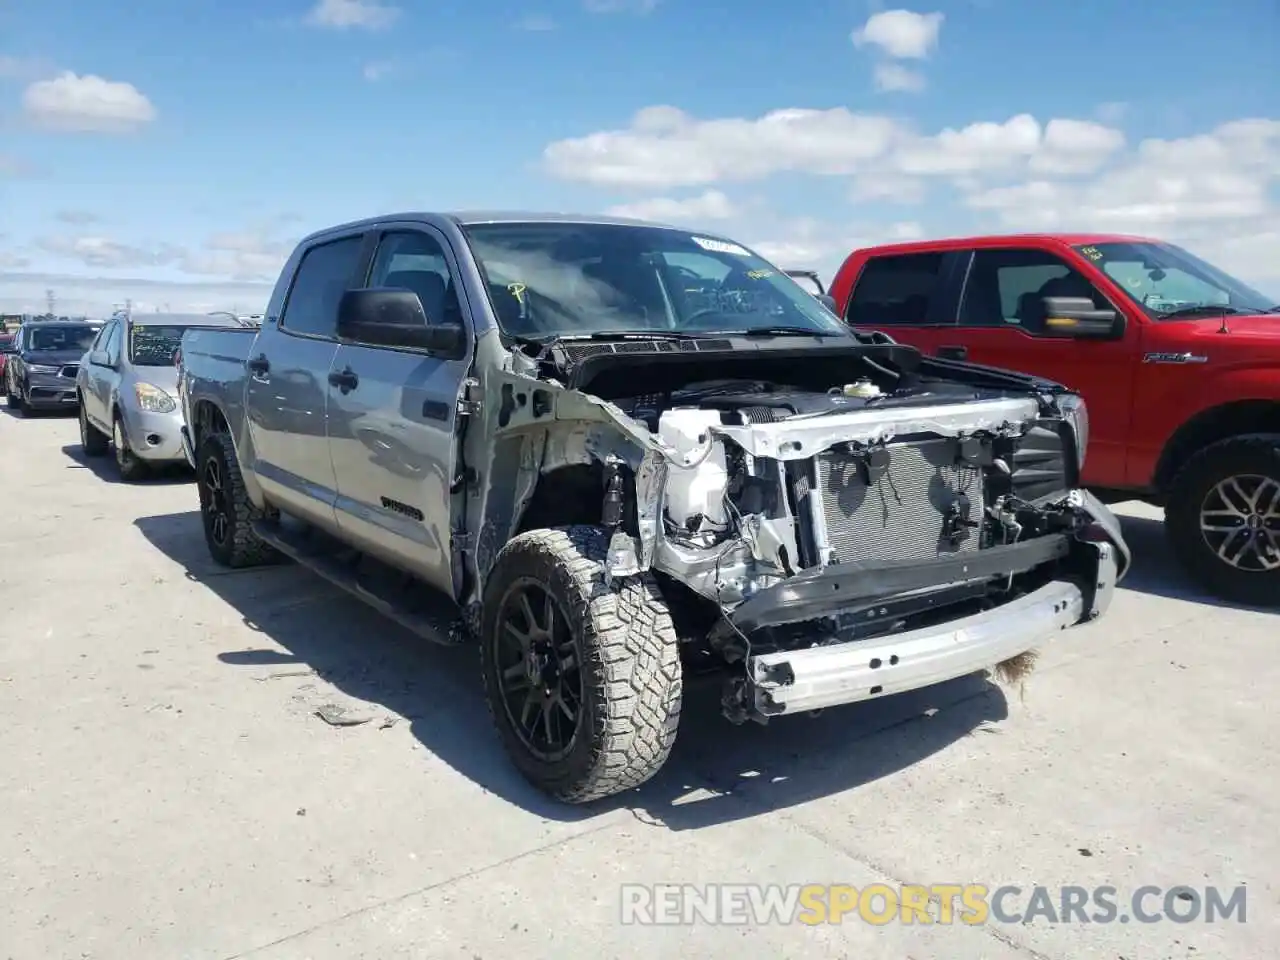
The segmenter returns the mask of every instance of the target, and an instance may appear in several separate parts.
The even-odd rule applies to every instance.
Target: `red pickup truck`
[[[838,311],[852,327],[877,330],[930,354],[1031,373],[1065,384],[1084,396],[1092,421],[1082,480],[1111,500],[1140,499],[1162,506],[1172,548],[1185,567],[1213,594],[1244,603],[1280,605],[1280,305],[1178,246],[1135,236],[1058,234],[963,238],[882,246],[854,251],[837,271],[830,292]]]

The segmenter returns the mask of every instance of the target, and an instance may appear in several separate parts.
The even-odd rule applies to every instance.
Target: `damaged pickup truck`
[[[632,221],[561,216],[405,214],[347,224],[306,237],[284,267],[260,330],[195,330],[185,337],[178,361],[185,445],[196,472],[206,542],[215,561],[238,568],[285,556],[301,562],[426,638],[477,644],[494,724],[515,765],[535,785],[566,802],[586,802],[640,785],[663,765],[676,738],[685,672],[722,671],[723,711],[732,722],[757,721],[908,691],[1018,659],[1057,633],[1102,615],[1131,558],[1109,508],[1077,487],[1089,422],[1081,399],[1056,384],[1015,373],[933,358],[878,336],[857,336],[792,279],[742,246],[723,238]]]

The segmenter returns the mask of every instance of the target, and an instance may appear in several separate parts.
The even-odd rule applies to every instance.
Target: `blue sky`
[[[817,0],[788,16],[779,5],[653,0],[548,0],[530,5],[478,1],[454,6],[406,0],[138,0],[128,5],[0,0],[0,310],[43,309],[46,288],[55,289],[61,311],[103,312],[122,299],[178,308],[259,307],[290,243],[308,230],[350,218],[403,209],[479,207],[625,212],[727,232],[788,266],[815,266],[828,274],[851,247],[897,238],[1030,229],[1126,230],[1181,240],[1235,274],[1280,294],[1280,63],[1280,10],[1272,0],[1146,5],[1116,1],[938,0],[914,6]]]

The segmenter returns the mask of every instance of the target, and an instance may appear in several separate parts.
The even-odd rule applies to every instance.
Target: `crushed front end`
[[[1131,560],[1117,521],[1106,505],[1078,487],[1089,424],[1083,401],[1060,386],[1015,373],[929,358],[898,344],[838,338],[816,343],[725,338],[557,344],[540,382],[549,397],[546,418],[564,426],[524,461],[557,478],[567,463],[603,464],[582,489],[614,490],[616,507],[601,511],[613,535],[605,572],[614,577],[654,574],[682,639],[687,662],[727,671],[723,712],[734,722],[826,708],[926,686],[1016,659],[1058,632],[1102,615]],[[525,413],[516,401],[506,430],[524,430]]]
[[[817,392],[735,381],[692,384],[648,412],[658,435],[675,453],[666,466],[652,567],[666,578],[668,596],[687,592],[712,603],[719,614],[706,633],[706,651],[731,667],[723,699],[725,714],[737,722],[829,707],[915,689],[995,666],[1032,650],[1058,632],[1102,615],[1130,559],[1116,518],[1104,504],[1077,486],[1089,426],[1083,403],[1073,394],[989,390],[940,381],[893,391],[866,380]]]

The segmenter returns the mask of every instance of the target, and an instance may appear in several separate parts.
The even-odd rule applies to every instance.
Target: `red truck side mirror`
[[[1091,299],[1079,297],[1044,297],[1043,301],[1045,333],[1081,339],[1118,339],[1123,336],[1125,324],[1123,315],[1111,309],[1098,309]]]

